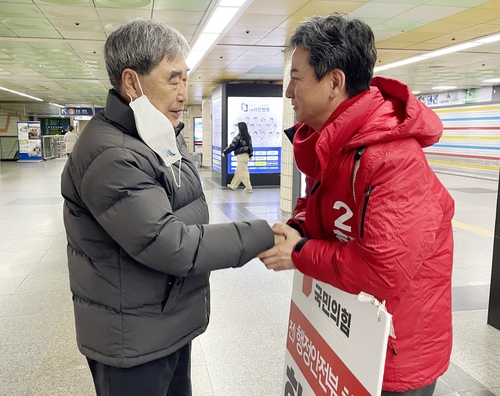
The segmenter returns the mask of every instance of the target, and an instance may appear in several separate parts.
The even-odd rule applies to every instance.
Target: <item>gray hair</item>
[[[108,75],[113,88],[119,92],[121,87],[123,70],[129,68],[143,75],[148,75],[165,58],[169,61],[181,56],[187,57],[189,52],[189,45],[187,41],[177,30],[157,21],[137,18],[128,21],[120,26],[109,35],[104,46],[104,58]]]

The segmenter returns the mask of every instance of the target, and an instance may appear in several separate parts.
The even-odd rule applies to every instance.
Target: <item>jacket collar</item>
[[[133,112],[129,105],[122,99],[116,90],[110,89],[108,93],[105,109],[105,117],[115,126],[123,132],[136,138],[140,139],[137,131]]]
[[[136,138],[140,139],[139,135],[136,128],[134,114],[130,106],[121,97],[115,89],[109,89],[105,110],[105,117],[123,132]],[[174,129],[177,137],[184,127],[184,123],[180,122]]]

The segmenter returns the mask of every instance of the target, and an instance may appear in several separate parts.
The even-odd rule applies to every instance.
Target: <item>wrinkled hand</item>
[[[291,257],[294,246],[302,239],[301,235],[294,229],[287,225],[275,224],[272,228],[275,235],[275,246],[261,253],[257,256],[265,265],[269,269],[276,271],[278,271],[296,268]]]

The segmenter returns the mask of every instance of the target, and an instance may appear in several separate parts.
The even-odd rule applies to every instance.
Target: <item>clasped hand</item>
[[[261,253],[257,256],[265,265],[269,269],[276,271],[278,271],[296,268],[291,257],[293,249],[297,243],[302,239],[301,235],[294,229],[287,225],[277,223],[273,225],[272,229],[274,233],[275,241],[275,246]]]

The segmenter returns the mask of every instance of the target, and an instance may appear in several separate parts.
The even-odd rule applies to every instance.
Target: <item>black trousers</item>
[[[427,386],[412,390],[410,390],[402,392],[389,392],[383,391],[381,395],[384,396],[432,396],[434,392],[436,385],[436,380],[435,382]]]
[[[192,396],[191,377],[191,345],[190,343],[168,356],[137,366],[129,368],[118,368],[106,365],[88,358],[87,359],[93,378],[97,396]]]

